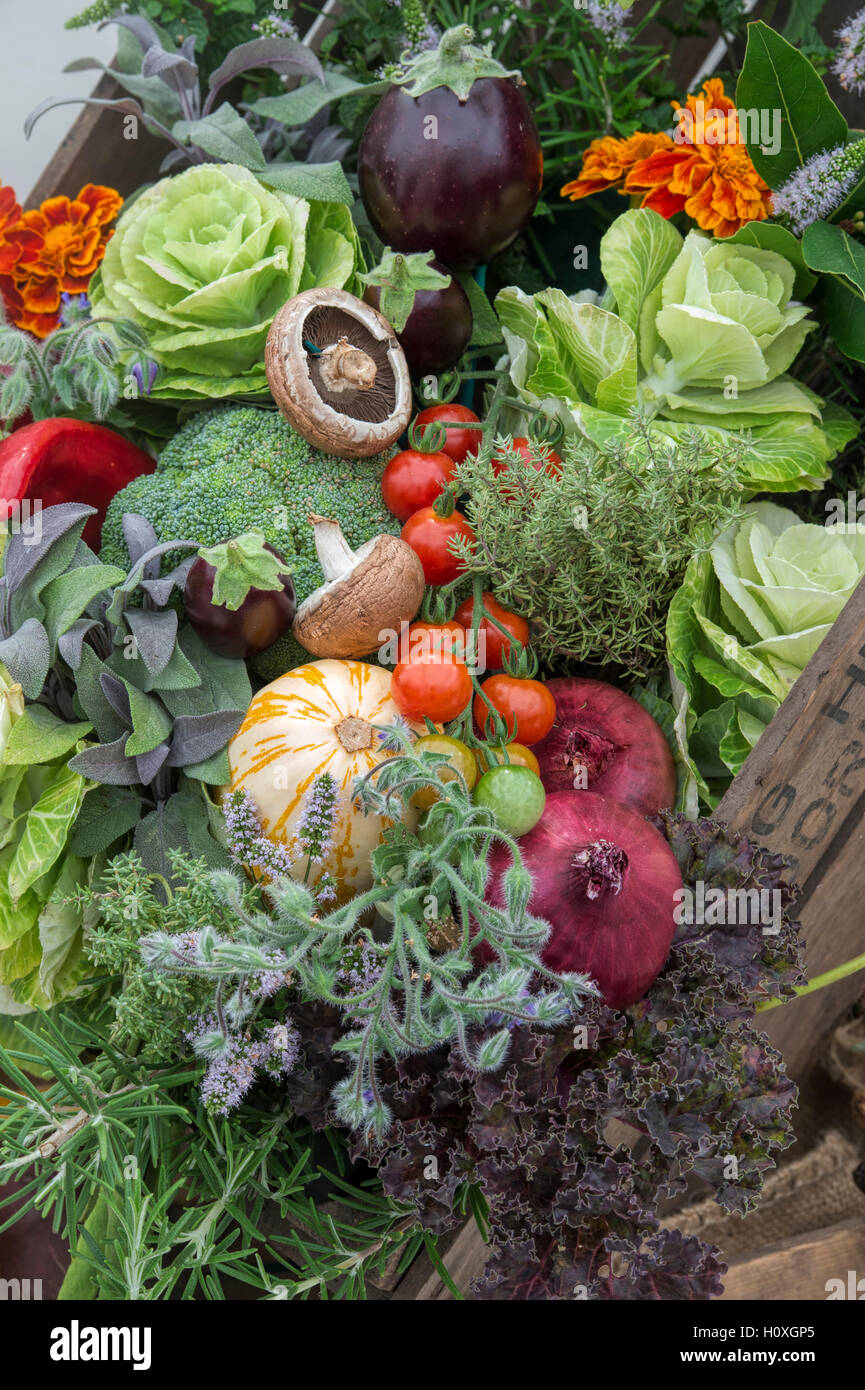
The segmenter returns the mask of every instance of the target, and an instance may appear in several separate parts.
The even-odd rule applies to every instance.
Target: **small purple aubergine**
[[[281,588],[276,590],[251,589],[236,611],[212,602],[215,568],[199,556],[187,575],[184,597],[188,619],[194,630],[211,649],[224,656],[247,659],[268,648],[291,628],[297,607],[294,583],[290,575],[281,575]],[[282,556],[268,543],[263,547],[282,560]]]
[[[469,345],[473,324],[469,300],[459,281],[442,261],[432,260],[430,268],[451,277],[450,284],[440,290],[421,290],[416,293],[413,307],[404,327],[397,335],[406,357],[411,375],[415,377],[446,371],[457,363]],[[380,309],[380,287],[368,286],[363,298],[376,309]]]

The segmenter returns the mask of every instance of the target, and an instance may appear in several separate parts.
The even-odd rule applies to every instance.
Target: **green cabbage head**
[[[742,244],[732,245],[691,232],[662,280],[643,305],[641,353],[647,371],[646,392],[657,391],[671,410],[719,408],[728,427],[736,414],[739,395],[748,392],[747,409],[773,410],[791,406],[801,388],[791,382],[775,389],[771,386],[791,365],[815,323],[807,320],[808,306],[791,301],[796,275],[791,261],[771,250]]]
[[[692,231],[684,239],[671,223],[650,209],[630,209],[615,220],[601,239],[600,257],[606,288],[600,301],[583,293],[570,297],[555,287],[530,296],[515,286],[503,288],[494,300],[508,352],[511,382],[520,401],[560,420],[568,433],[576,431],[603,449],[611,438],[626,439],[628,412],[636,405],[651,419],[652,429],[681,443],[696,424],[719,446],[731,432],[749,431],[749,446],[740,466],[740,479],[749,493],[818,490],[829,475],[827,462],[857,434],[856,421],[833,403],[825,403],[788,371],[814,323],[802,299],[810,285],[797,240],[782,227],[754,222],[722,241]],[[525,434],[526,420],[512,409],[503,424],[514,434]]]
[[[160,368],[152,396],[167,398],[210,398],[267,391],[263,357],[268,328],[279,308],[298,291],[320,285],[352,288],[356,269],[363,269],[357,236],[347,206],[312,202],[264,187],[250,170],[231,164],[202,164],[158,182],[138,197],[122,215],[91,289],[94,317],[121,316],[136,322],[149,338],[150,350]]]
[[[679,712],[687,711],[690,750],[707,784],[723,782],[736,772],[830,629],[865,572],[865,529],[838,523],[822,525],[804,523],[788,509],[765,501],[746,505],[742,519],[713,542],[710,552],[693,557],[670,607],[667,626],[668,655],[679,689]]]

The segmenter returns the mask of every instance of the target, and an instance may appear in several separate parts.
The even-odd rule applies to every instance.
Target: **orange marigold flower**
[[[748,221],[765,219],[772,211],[770,190],[755,169],[744,143],[740,141],[735,104],[725,95],[721,79],[711,79],[704,84],[701,96],[688,95],[684,108],[672,102],[679,123],[675,140],[667,149],[655,151],[635,164],[626,176],[624,192],[642,196],[641,206],[653,209],[668,219],[682,210],[702,228],[719,237],[729,237]]]
[[[602,192],[621,184],[634,164],[645,159],[655,151],[674,147],[672,139],[664,133],[654,134],[637,132],[626,139],[608,136],[593,140],[583,157],[583,164],[578,178],[564,185],[560,193],[574,201],[598,192]]]
[[[112,234],[107,225],[118,215],[123,199],[111,188],[87,184],[74,200],[61,196],[48,199],[39,208],[24,213],[6,233],[6,239],[16,253],[9,269],[21,306],[11,317],[16,325],[44,338],[58,326],[61,293],[83,293],[104,255],[105,247]]]

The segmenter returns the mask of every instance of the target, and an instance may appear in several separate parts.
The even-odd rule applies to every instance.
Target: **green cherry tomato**
[[[543,785],[539,777],[527,767],[516,765],[500,765],[492,768],[481,776],[474,791],[474,802],[492,812],[497,826],[505,833],[517,837],[525,834],[535,826],[544,811],[546,797]]]

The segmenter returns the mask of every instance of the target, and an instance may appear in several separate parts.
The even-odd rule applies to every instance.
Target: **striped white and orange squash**
[[[243,787],[253,799],[266,835],[292,849],[306,794],[316,776],[328,771],[334,777],[342,798],[333,838],[335,848],[322,865],[314,865],[309,880],[313,885],[326,870],[338,881],[340,902],[372,884],[369,858],[389,821],[350,807],[352,782],[387,756],[372,725],[390,725],[399,713],[390,696],[391,674],[382,668],[358,661],[323,659],[295,668],[260,690],[253,699],[242,725],[228,747],[232,790]],[[305,858],[297,862],[297,877],[302,878],[306,868]]]

